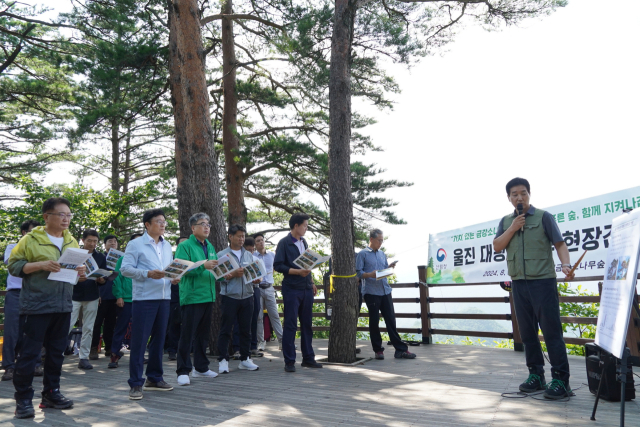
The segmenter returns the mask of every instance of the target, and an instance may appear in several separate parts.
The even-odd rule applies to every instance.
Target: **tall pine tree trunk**
[[[218,251],[226,247],[227,235],[223,215],[223,208],[209,107],[209,102],[205,72],[205,59],[197,0],[168,0],[170,34],[169,38],[170,52],[170,80],[172,101],[174,109],[176,140],[176,161],[178,212],[181,234],[187,236],[192,233],[187,220],[191,215],[198,212],[205,212],[210,216],[212,227],[209,239]],[[217,296],[213,311],[210,341],[210,349],[217,349],[217,338],[221,320],[219,290],[217,285]]]
[[[355,271],[354,241],[353,232],[353,203],[351,189],[350,158],[351,112],[351,49],[356,8],[356,0],[336,0],[332,45],[329,92],[330,108],[329,179],[329,198],[330,206],[332,263],[333,274],[339,276],[351,276]],[[329,342],[329,362],[352,363],[356,360],[355,343],[357,328],[358,309],[357,278],[334,278],[333,308]]]
[[[246,224],[247,211],[245,205],[243,189],[244,179],[243,173],[235,159],[238,155],[239,142],[237,132],[237,121],[238,99],[236,91],[236,71],[237,61],[235,53],[235,38],[233,30],[233,20],[222,19],[222,29],[223,88],[223,112],[222,135],[225,159],[225,165],[228,205],[228,216],[229,224]],[[232,0],[224,0],[221,11],[225,15],[234,13]]]

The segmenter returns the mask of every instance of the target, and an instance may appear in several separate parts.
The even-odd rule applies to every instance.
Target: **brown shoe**
[[[89,358],[89,360],[97,360],[99,359],[98,352],[98,348],[91,348]]]

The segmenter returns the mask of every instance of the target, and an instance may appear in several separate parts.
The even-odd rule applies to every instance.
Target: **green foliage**
[[[486,347],[486,340],[482,340],[479,338],[478,337],[475,341],[468,337],[465,337],[462,341],[462,345],[476,345],[484,347]]]
[[[560,315],[564,317],[597,317],[599,312],[599,303],[572,303],[560,302]],[[563,332],[573,331],[579,338],[588,338],[595,339],[596,325],[572,324],[562,323]],[[558,289],[561,296],[593,296],[597,294],[587,292],[582,289],[582,285],[578,285],[574,290],[569,283],[558,283]],[[566,344],[569,354],[583,356],[585,353],[584,346],[573,344]]]

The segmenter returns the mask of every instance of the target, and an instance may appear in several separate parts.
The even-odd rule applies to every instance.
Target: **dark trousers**
[[[167,329],[167,335],[165,345],[165,350],[170,353],[177,353],[178,349],[178,344],[180,339],[181,333],[181,322],[182,320],[181,307],[179,302],[170,302],[170,311],[168,324]]]
[[[48,313],[50,314],[20,315],[20,321],[22,322],[23,332],[19,357],[16,362],[13,381],[16,392],[15,399],[33,399],[34,392],[32,385],[35,368],[41,358],[41,351],[43,346],[46,352],[44,366],[43,390],[48,391],[60,388],[60,380],[61,370],[64,359],[63,353],[67,345],[67,335],[69,330],[71,313]]]
[[[254,287],[253,301],[253,305],[254,309],[251,321],[251,350],[257,350],[257,327],[259,311],[261,306],[260,298],[261,298],[260,287]],[[237,321],[234,327],[233,340],[233,345],[234,351],[239,351],[239,345],[240,339],[239,326]]]
[[[218,339],[218,344],[219,361],[223,359],[229,360],[229,351],[228,346],[231,339],[231,331],[237,319],[239,324],[240,342],[240,350],[241,360],[245,360],[250,357],[251,329],[251,323],[253,308],[253,298],[249,297],[244,299],[237,300],[223,295],[221,300],[222,312],[222,322]]]
[[[143,386],[145,381],[143,375],[145,350],[150,337],[148,349],[149,353],[146,375],[151,382],[163,381],[163,374],[162,357],[170,306],[170,300],[145,300],[132,302],[132,330],[130,360],[130,378],[128,382],[130,387]]]
[[[4,315],[4,339],[2,351],[2,367],[5,369],[15,369],[15,364],[16,356],[19,352],[19,346],[21,334],[21,326],[19,308],[20,289],[12,289],[7,291],[5,298]]]
[[[209,361],[206,355],[206,349],[209,339],[213,303],[199,303],[186,305],[181,307],[182,318],[180,338],[178,347],[177,362],[177,375],[188,375],[194,366],[197,372],[203,373],[209,371]],[[192,366],[190,353],[193,344],[194,361]]]
[[[544,359],[537,331],[542,330],[547,348],[552,369],[552,377],[565,381],[569,380],[569,365],[560,317],[558,293],[556,279],[525,280],[513,280],[512,285],[512,291],[518,324],[525,349],[526,363],[530,373],[539,375],[544,373]]]
[[[284,313],[283,336],[282,345],[284,358],[287,365],[294,364],[296,359],[295,340],[298,319],[300,320],[301,338],[301,350],[304,361],[315,361],[315,355],[312,346],[312,309],[314,296],[312,289],[291,289],[283,286],[282,291],[284,306]]]
[[[369,331],[373,349],[377,353],[385,350],[382,346],[382,340],[380,332],[379,322],[381,313],[384,320],[390,340],[396,351],[406,352],[408,347],[401,339],[397,331],[395,313],[391,294],[382,296],[376,295],[365,294],[364,299],[369,312]]]
[[[129,324],[131,320],[132,312],[132,303],[128,302],[124,302],[124,307],[118,307],[117,314],[117,318],[110,349],[112,353],[117,353],[123,346],[125,337]]]
[[[103,344],[106,351],[110,351],[112,344],[118,309],[115,299],[110,299],[108,300],[101,300],[98,309],[94,325],[91,348],[98,348],[100,337],[102,329]]]

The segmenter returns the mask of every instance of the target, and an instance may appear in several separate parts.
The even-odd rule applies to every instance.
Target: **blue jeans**
[[[113,354],[117,354],[119,352],[123,345],[128,326],[131,320],[132,312],[132,303],[128,302],[124,302],[124,307],[118,307],[118,313],[112,342],[111,351]]]
[[[552,370],[552,378],[568,382],[570,374],[559,309],[559,302],[556,278],[528,280],[513,280],[512,289],[517,320],[525,350],[526,363],[530,373],[539,375],[544,374],[544,359],[537,331],[541,329],[546,343]]]
[[[298,317],[300,319],[301,339],[301,349],[303,360],[309,362],[315,360],[315,356],[312,346],[312,309],[314,296],[312,289],[292,289],[283,286],[282,291],[284,306],[284,313],[283,336],[282,344],[284,360],[287,365],[294,364],[296,360],[295,341]]]
[[[148,348],[149,354],[146,375],[150,381],[155,383],[163,381],[163,374],[162,357],[170,306],[170,300],[145,300],[132,302],[132,330],[130,360],[130,378],[128,382],[130,387],[143,386],[145,382],[143,375],[144,363],[144,354],[150,336],[151,338]]]

